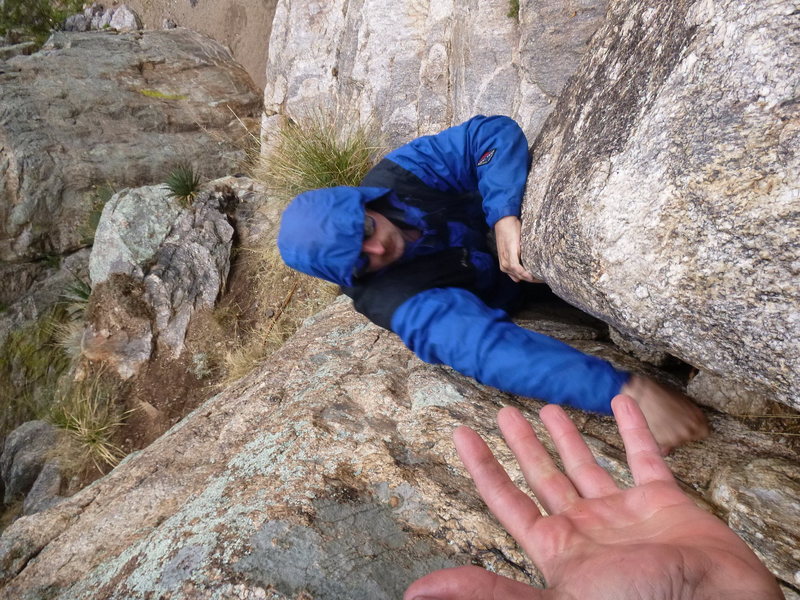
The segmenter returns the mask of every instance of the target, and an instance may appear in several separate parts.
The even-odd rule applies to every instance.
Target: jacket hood
[[[290,203],[283,213],[277,243],[284,262],[290,267],[307,274],[325,279],[342,286],[352,286],[355,269],[363,265],[362,248],[364,229],[365,205],[392,192],[389,188],[339,186],[332,188],[314,190],[300,194]]]

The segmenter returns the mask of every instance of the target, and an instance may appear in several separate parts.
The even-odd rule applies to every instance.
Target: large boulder
[[[268,139],[280,114],[301,118],[317,111],[335,111],[334,103],[345,113],[380,123],[388,145],[392,146],[460,122],[478,113],[514,115],[533,140],[586,47],[586,43],[603,19],[606,0],[581,0],[565,4],[560,0],[521,0],[518,15],[509,13],[509,0],[478,0],[423,3],[410,0],[388,3],[338,0],[322,3],[281,0],[277,6],[272,28],[266,80],[264,134]]]
[[[106,203],[99,221],[89,262],[89,273],[92,287],[104,282],[114,273],[129,275],[136,279],[143,279],[146,267],[152,263],[157,252],[168,236],[176,220],[185,209],[178,200],[172,197],[164,184],[121,190]]]
[[[521,408],[541,433],[537,401],[513,397],[479,385],[449,369],[422,363],[392,334],[365,321],[344,298],[310,320],[264,366],[213,397],[143,451],[129,457],[107,476],[48,510],[16,521],[0,537],[0,592],[17,599],[198,598],[237,598],[396,599],[413,579],[430,570],[456,564],[478,564],[523,581],[542,583],[537,573],[512,540],[489,515],[458,460],[450,436],[455,425],[468,424],[484,436],[517,481],[523,481],[493,423],[497,409],[510,403]],[[712,480],[719,490],[721,472],[738,473],[742,458],[792,462],[798,457],[784,445],[720,415],[711,415],[716,436],[678,450],[670,461],[681,482],[710,502]],[[725,504],[748,542],[768,546],[764,558],[789,556],[799,542],[796,531],[798,482],[790,477],[741,481],[732,477],[732,486],[744,493],[755,486],[780,485],[780,494],[758,489],[759,496],[781,505],[755,519],[739,519],[741,499]],[[573,412],[601,462],[620,481],[631,484],[612,419]],[[768,565],[796,586],[784,560]],[[590,327],[580,334],[585,350],[598,346]],[[559,323],[544,324],[543,330],[564,331]]]
[[[735,0],[657,2],[637,0],[613,0],[607,17],[533,148],[533,161],[523,213],[523,260],[529,268],[568,301],[602,318],[621,332],[713,374],[800,409],[800,191],[800,102],[800,37],[796,0],[747,1]]]
[[[121,188],[162,182],[178,162],[195,164],[206,178],[230,173],[244,159],[243,140],[247,135],[235,118],[251,119],[260,115],[261,97],[248,76],[221,45],[189,30],[122,33],[56,33],[41,51],[30,56],[18,56],[2,64],[0,71],[0,230],[0,260],[14,264],[4,271],[4,280],[31,271],[30,260],[69,252],[86,244],[86,226],[97,203],[97,186]],[[0,301],[8,304],[17,298],[5,296]]]

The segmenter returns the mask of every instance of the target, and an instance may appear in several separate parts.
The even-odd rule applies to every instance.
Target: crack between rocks
[[[514,569],[525,575],[530,580],[534,579],[534,577],[526,567],[510,558],[501,550],[497,548],[489,548],[477,551],[477,556],[482,556],[486,554],[491,554]]]

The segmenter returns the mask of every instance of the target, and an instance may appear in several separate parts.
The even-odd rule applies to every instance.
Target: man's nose
[[[369,238],[363,242],[362,247],[362,251],[369,254],[378,255],[382,255],[385,251],[383,244],[373,238]]]

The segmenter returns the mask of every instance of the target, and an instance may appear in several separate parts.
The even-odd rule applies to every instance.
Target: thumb
[[[543,591],[530,586],[490,572],[475,566],[465,566],[435,571],[411,584],[403,596],[403,600],[544,600]]]

